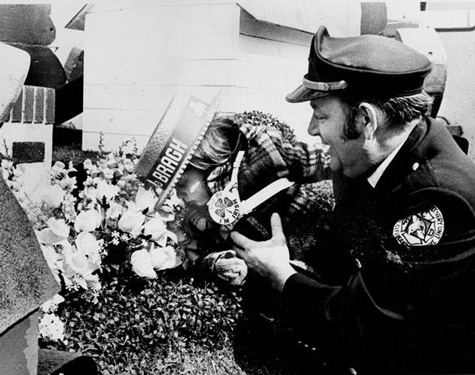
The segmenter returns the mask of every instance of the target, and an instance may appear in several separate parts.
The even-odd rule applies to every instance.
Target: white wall
[[[475,31],[469,31],[467,32],[440,32],[438,33],[443,43],[447,53],[448,61],[448,73],[445,92],[439,113],[439,115],[446,117],[453,125],[461,125],[464,131],[464,136],[470,141],[469,155],[475,159]]]
[[[278,27],[267,21],[258,21],[242,7],[239,1],[183,0],[175,2],[161,0],[156,2],[142,1],[137,3],[123,2],[118,6],[95,7],[86,17],[85,64],[85,91],[83,129],[83,149],[96,149],[99,143],[99,134],[103,131],[106,148],[114,148],[124,140],[134,137],[140,148],[144,146],[173,95],[178,89],[188,91],[208,102],[220,88],[224,90],[223,112],[236,112],[258,110],[272,114],[295,128],[297,136],[307,141],[306,128],[310,114],[309,104],[293,105],[285,102],[285,96],[299,85],[307,68],[308,51],[312,35],[321,23],[325,23],[332,34],[358,34],[360,20],[359,1],[339,0],[334,3],[338,10],[347,5],[344,12],[331,11],[330,0],[312,0],[314,14],[320,12],[316,27],[311,33],[298,30],[299,26],[310,27],[308,23],[296,25],[296,30],[285,25],[293,17],[295,23],[302,15],[301,9],[293,15],[272,11],[267,0],[267,7],[253,7],[252,11],[262,20],[268,18],[280,23]],[[310,4],[310,0],[299,0],[299,4]],[[291,4],[291,0],[278,0],[282,3]],[[260,28],[266,31],[256,36]],[[329,19],[323,22],[321,17]]]
[[[238,52],[239,20],[239,7],[234,4],[218,4],[214,5],[141,7],[92,13],[86,17],[84,122],[83,127],[83,149],[97,149],[100,131],[104,132],[105,148],[114,148],[125,139],[136,138],[140,147],[144,146],[170,100],[178,89],[188,91],[209,102],[220,87],[228,88],[235,74],[235,64]]]

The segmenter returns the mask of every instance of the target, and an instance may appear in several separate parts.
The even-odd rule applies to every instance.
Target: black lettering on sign
[[[184,158],[185,152],[188,146],[184,143],[173,137],[159,158],[159,161],[151,175],[153,179],[157,181],[161,188],[167,185],[170,180],[176,173],[181,161]]]

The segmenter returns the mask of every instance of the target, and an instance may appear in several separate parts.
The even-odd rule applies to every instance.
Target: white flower
[[[153,211],[156,203],[158,199],[154,193],[151,189],[146,189],[141,186],[138,189],[135,200],[135,210],[140,211],[142,211],[148,208],[149,212]]]
[[[78,169],[74,168],[74,163],[71,161],[69,161],[68,164],[68,172],[77,172],[77,170]]]
[[[40,243],[48,245],[52,245],[57,244],[63,241],[68,238],[70,229],[68,225],[66,224],[65,220],[61,219],[49,218],[47,222],[48,227],[38,232],[37,233],[37,237]]]
[[[36,231],[36,235],[38,240],[40,244],[49,245],[53,245],[58,240],[57,236],[54,236],[54,235],[49,228],[47,228],[40,230]]]
[[[96,291],[101,289],[102,285],[98,275],[96,274],[89,274],[84,277],[84,278],[87,284],[88,288],[95,290],[97,290]]]
[[[2,159],[1,162],[1,168],[4,169],[8,169],[13,168],[13,161],[5,159]]]
[[[130,141],[126,141],[128,142],[124,142],[124,143],[121,147],[121,151],[125,154],[129,155],[131,154],[135,154],[136,150],[136,147],[134,143]]]
[[[76,188],[76,184],[77,182],[76,177],[69,177],[67,176],[65,177],[59,181],[59,185],[61,186],[63,190],[70,192],[71,192]]]
[[[124,161],[124,170],[130,173],[134,172],[135,166],[131,159],[127,158]]]
[[[175,220],[176,217],[174,212],[173,208],[167,205],[167,202],[166,202],[159,208],[158,213],[159,217],[165,222],[169,222]]]
[[[91,233],[87,232],[80,232],[76,238],[75,243],[78,252],[85,254],[88,259],[91,263],[95,264],[97,270],[100,266],[101,259],[100,256],[100,245],[96,239]]]
[[[17,166],[13,168],[13,176],[16,177],[20,177],[24,175],[25,173],[25,165],[21,164],[23,165],[17,165]]]
[[[47,313],[52,313],[57,310],[57,309],[59,305],[60,304],[65,301],[64,297],[58,294],[57,294],[42,304],[41,307],[42,310]]]
[[[112,200],[109,204],[109,208],[107,210],[106,214],[106,218],[109,220],[117,220],[123,211],[124,210],[123,206],[113,201]]]
[[[93,201],[95,200],[97,195],[96,190],[96,188],[92,186],[89,186],[83,190],[80,194],[80,197],[87,200]],[[93,181],[88,181],[91,183],[93,183]]]
[[[167,233],[167,229],[165,223],[159,218],[152,218],[143,225],[143,232],[146,236],[150,235],[151,236],[150,240],[157,241],[161,238]]]
[[[183,204],[183,202],[178,196],[176,189],[172,189],[171,193],[170,193],[165,202],[165,204],[173,207],[174,206],[178,206]]]
[[[102,172],[104,176],[104,178],[109,179],[107,180],[112,180],[114,176],[114,170],[106,167],[106,168],[103,169]]]
[[[118,186],[110,184],[103,180],[97,183],[96,197],[99,202],[102,203],[102,202],[105,197],[106,203],[110,201],[117,195],[120,190]]]
[[[123,214],[118,223],[119,230],[130,233],[135,236],[139,233],[142,225],[146,217],[140,212],[134,212],[128,211]]]
[[[65,239],[69,236],[70,229],[68,225],[66,223],[64,219],[58,219],[52,217],[52,218],[48,219],[47,224],[48,226],[54,234]]]
[[[90,187],[91,186],[94,184],[94,178],[90,176],[87,176],[86,180],[84,182],[84,186]]]
[[[64,341],[64,337],[65,325],[57,315],[50,313],[42,315],[39,321],[39,331],[41,336],[48,339],[55,341]]]
[[[91,274],[99,268],[98,264],[90,259],[89,260],[89,255],[84,249],[78,250],[71,247],[63,250],[63,269],[65,277],[76,282],[85,289],[89,286],[96,286],[99,282],[98,276]]]
[[[62,187],[56,184],[55,184],[42,189],[41,190],[39,194],[40,198],[40,199],[50,207],[54,208],[58,208],[63,200],[64,197],[66,192],[64,191]]]
[[[140,276],[149,278],[153,279],[157,277],[153,267],[151,257],[149,253],[146,249],[142,249],[134,252],[131,256],[131,262],[132,268],[135,273]]]
[[[101,213],[93,209],[81,211],[76,218],[74,225],[75,230],[78,232],[84,231],[89,232],[93,231],[100,226],[102,218]]]
[[[83,165],[86,170],[90,170],[95,168],[95,166],[90,159],[86,159],[83,163]]]
[[[153,243],[149,251],[150,256],[152,265],[154,269],[161,270],[172,268],[178,265],[179,263],[175,249],[171,246],[163,247],[156,247]]]
[[[51,174],[54,178],[58,178],[59,177],[66,174],[65,165],[64,163],[60,161],[56,161],[54,165],[52,166],[51,170]]]
[[[121,179],[117,181],[116,185],[120,188],[123,189],[125,188],[127,184],[126,179],[125,181],[122,177]]]

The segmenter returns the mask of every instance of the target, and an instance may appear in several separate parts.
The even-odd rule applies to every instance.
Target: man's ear
[[[374,137],[375,133],[378,128],[378,118],[377,114],[376,109],[373,105],[365,102],[359,103],[359,108],[362,118],[363,124],[363,133],[366,139],[370,139]]]

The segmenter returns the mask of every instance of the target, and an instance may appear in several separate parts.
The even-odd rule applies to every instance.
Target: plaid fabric
[[[258,126],[243,124],[240,129],[248,141],[248,148],[239,169],[238,180],[238,188],[241,199],[246,199],[271,183],[286,176],[289,180],[301,183],[317,182],[329,178],[328,158],[319,145],[309,145],[299,142],[292,143],[285,139],[281,132],[275,127],[262,125]],[[230,182],[232,167],[232,162],[215,169],[208,178],[208,185],[212,193],[222,190]]]

